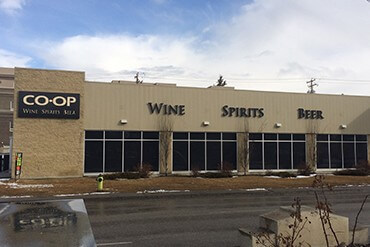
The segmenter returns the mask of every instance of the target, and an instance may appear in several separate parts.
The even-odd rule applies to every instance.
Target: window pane
[[[328,141],[328,135],[323,134],[319,134],[318,136],[317,134],[317,141]]]
[[[105,131],[105,139],[122,139],[122,131]]]
[[[249,139],[252,140],[262,140],[262,134],[260,133],[249,133]]]
[[[305,134],[293,134],[293,140],[305,140]]]
[[[341,141],[341,135],[336,135],[338,134],[334,135],[330,135],[330,141]]]
[[[250,162],[250,169],[263,169],[262,162],[262,143],[258,142],[250,142],[249,144]]]
[[[221,162],[221,142],[207,142],[207,170],[218,170]]]
[[[177,141],[173,142],[173,170],[176,171],[188,171],[188,142],[186,141]]]
[[[264,156],[265,170],[273,169],[277,169],[277,143],[270,143],[266,142],[265,144],[264,142]]]
[[[223,136],[222,135],[223,140],[236,140],[236,133],[224,133],[222,134]]]
[[[303,142],[297,142],[293,143],[293,168],[296,169],[302,168],[305,166],[306,160],[306,156],[305,143]]]
[[[279,134],[278,136],[279,140],[291,140],[291,134]]]
[[[187,140],[188,138],[188,133],[186,132],[174,132],[173,134],[173,138],[174,140],[178,139],[182,139]]]
[[[365,135],[356,135],[356,141],[367,141],[367,136]]]
[[[124,171],[134,171],[139,164],[140,166],[141,156],[141,145],[139,141],[125,141],[124,144]]]
[[[280,142],[279,145],[279,169],[292,169],[291,160],[291,143],[289,142]]]
[[[86,173],[91,172],[103,172],[103,142],[101,141],[86,141],[85,144],[85,160],[84,164]]]
[[[159,132],[143,132],[143,139],[159,139]]]
[[[229,164],[231,169],[234,170],[236,170],[237,166],[236,161],[237,152],[236,154],[236,142],[224,142],[223,145],[223,164]]]
[[[103,131],[86,131],[85,134],[85,139],[103,139]]]
[[[317,168],[329,168],[329,162],[328,147],[328,143],[317,143]]]
[[[355,156],[354,143],[345,143],[343,144],[344,158],[344,167],[347,168],[351,168],[355,167]]]
[[[368,160],[367,153],[367,144],[365,143],[357,143],[356,146],[356,152],[357,164],[358,164],[362,161],[366,161]]]
[[[201,132],[192,132],[194,133],[190,133],[190,139],[197,140],[204,140],[205,138],[205,133]]]
[[[331,168],[342,168],[342,158],[341,143],[331,143],[330,146],[330,152]]]
[[[199,142],[193,141],[191,142],[190,143],[190,163],[191,169],[195,168],[201,170],[205,170],[205,142]]]
[[[354,135],[343,135],[343,140],[346,141],[354,141]]]
[[[148,164],[151,166],[151,170],[154,171],[159,171],[159,141],[144,141],[143,144],[143,164]]]
[[[141,139],[141,132],[137,131],[125,131],[124,134],[125,139]]]
[[[106,141],[105,144],[105,172],[122,172],[122,142],[120,141]]]
[[[220,140],[221,138],[221,133],[207,133],[207,140]]]
[[[264,134],[264,139],[267,140],[277,140],[277,134]]]

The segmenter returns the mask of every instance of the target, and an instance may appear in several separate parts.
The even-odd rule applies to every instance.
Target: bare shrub
[[[148,178],[150,175],[152,170],[152,166],[151,165],[147,163],[142,163],[144,164],[138,164],[136,165],[134,170],[138,173],[140,178]]]

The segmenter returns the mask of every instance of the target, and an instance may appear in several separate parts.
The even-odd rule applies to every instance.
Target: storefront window
[[[285,134],[263,133],[249,133],[249,144],[250,166],[250,170],[280,170],[297,169],[305,165],[305,134]]]
[[[367,135],[337,135],[339,134],[333,135],[319,134],[321,135],[317,135],[317,154],[318,158],[317,163],[317,168],[335,169],[342,168],[353,168],[362,161],[367,161]]]
[[[97,173],[112,172],[133,171],[144,164],[150,165],[153,171],[159,171],[159,132],[121,131],[85,131],[85,173]]]
[[[223,133],[217,132],[173,132],[173,171],[190,171],[194,169],[203,171],[206,170],[218,170],[225,164],[231,169],[236,170],[237,162],[236,133],[231,133],[227,132]]]

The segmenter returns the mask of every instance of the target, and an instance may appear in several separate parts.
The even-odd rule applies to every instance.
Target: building
[[[214,171],[224,166],[236,171],[252,173],[270,170],[293,171],[304,166],[311,166],[318,171],[330,171],[355,167],[359,162],[367,161],[369,156],[370,124],[370,96],[356,96],[266,92],[239,90],[228,87],[195,88],[187,87],[178,87],[174,84],[156,84],[115,81],[108,83],[86,81],[84,72],[14,68],[14,97],[13,134],[11,171],[15,171],[15,158],[18,153],[22,153],[22,169],[21,178],[62,177],[78,177],[100,173],[130,171],[144,164],[150,164],[153,171],[160,173],[188,173],[193,170]],[[10,172],[13,178],[15,172]]]
[[[14,84],[14,69],[8,68],[0,68],[0,177],[10,177],[10,168],[9,164],[10,160],[9,157],[11,142],[11,137],[13,116]]]

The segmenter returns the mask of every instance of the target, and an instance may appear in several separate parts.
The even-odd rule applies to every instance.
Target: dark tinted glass
[[[330,135],[330,141],[341,141],[341,135]]]
[[[155,140],[159,139],[159,132],[150,131],[147,131],[143,132],[143,139],[155,139]]]
[[[317,146],[317,168],[329,168],[329,160],[328,147],[328,143],[318,143]]]
[[[122,172],[122,142],[120,141],[106,141],[105,144],[105,172]]]
[[[207,170],[218,170],[220,166],[221,162],[221,142],[207,142]]]
[[[277,140],[277,134],[264,134],[264,139],[267,140]]]
[[[279,139],[280,140],[291,140],[291,135],[289,134],[280,134],[278,135]]]
[[[173,142],[173,170],[176,171],[188,171],[188,142]]]
[[[343,140],[346,141],[354,141],[354,135],[343,135]]]
[[[342,168],[342,158],[341,143],[331,143],[330,146],[330,152],[331,164],[331,168]]]
[[[207,140],[220,140],[221,138],[221,133],[207,133]]]
[[[103,139],[103,131],[86,131],[85,134],[85,139]]]
[[[200,142],[192,141],[190,144],[190,163],[191,169],[205,170],[205,142]]]
[[[222,135],[223,140],[236,140],[236,133],[224,133],[222,134],[223,136]]]
[[[264,165],[265,170],[273,169],[277,169],[277,143],[270,143],[266,142],[265,144],[264,142],[264,161],[265,167]]]
[[[124,134],[124,138],[127,139],[141,139],[141,132],[137,131],[125,131]]]
[[[365,135],[356,135],[356,141],[367,141],[367,136]]]
[[[173,134],[173,138],[174,140],[179,139],[183,139],[187,140],[188,138],[188,133],[186,132],[174,132]]]
[[[143,144],[143,164],[147,164],[151,166],[151,170],[154,171],[159,171],[159,141],[144,141]]]
[[[344,165],[345,168],[351,168],[355,167],[355,162],[356,164],[355,157],[355,151],[354,147],[355,147],[354,143],[343,143]]]
[[[357,143],[356,146],[356,154],[357,164],[360,164],[358,163],[366,161],[368,160],[367,153],[367,144],[365,143]]]
[[[192,132],[194,133],[190,133],[190,139],[195,140],[204,140],[205,138],[205,133],[201,132]]]
[[[252,140],[262,140],[262,134],[260,133],[249,133],[249,139]]]
[[[85,144],[85,157],[84,161],[85,171],[86,173],[93,172],[103,172],[103,142],[101,141],[86,141]]]
[[[105,131],[105,139],[122,139],[122,135],[123,137],[122,133],[124,132],[120,131]]]
[[[141,156],[141,145],[139,141],[125,141],[124,144],[124,171],[133,171],[137,170],[137,167],[140,166]]]
[[[328,141],[328,135],[324,134],[321,134],[317,135],[317,141]]]
[[[230,166],[229,169],[236,170],[237,166],[236,158],[237,156],[236,149],[236,142],[225,142],[221,145],[223,145],[223,165],[227,165]]]
[[[143,139],[159,139],[159,132],[143,132]]]
[[[305,143],[303,142],[297,142],[293,143],[293,168],[296,169],[302,168],[305,166],[306,160],[306,156]]]
[[[5,172],[9,170],[9,155],[0,155],[0,172]]]
[[[262,162],[262,143],[260,142],[252,142],[249,144],[250,162],[250,169],[254,170],[257,169],[263,169]]]
[[[293,134],[293,140],[305,140],[305,134]]]
[[[279,169],[292,169],[291,160],[291,143],[289,142],[280,142],[279,145]]]

